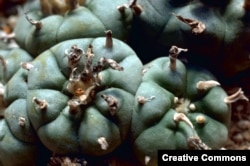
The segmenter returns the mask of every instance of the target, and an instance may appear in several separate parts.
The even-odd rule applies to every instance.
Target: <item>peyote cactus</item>
[[[1,49],[0,52],[0,116],[3,112],[5,108],[5,104],[7,106],[10,104],[8,103],[4,104],[5,101],[4,101],[6,85],[8,82],[17,71],[19,69],[23,62],[30,61],[32,60],[32,58],[26,51],[19,48],[14,48],[16,49]],[[22,96],[25,97],[25,96],[26,95]]]
[[[21,63],[21,66],[25,66],[24,62],[33,60],[31,56],[23,50],[19,49],[15,49],[11,50],[0,50],[0,116],[0,165],[6,166],[10,166],[25,165],[29,164],[33,165],[35,163],[37,152],[37,138],[28,118],[26,107],[26,99],[27,89],[26,78],[27,74],[26,70],[19,69]]]
[[[250,50],[248,45],[250,36],[249,29],[249,23],[250,0],[224,0],[220,1],[214,0],[161,0],[156,1],[148,0],[134,0],[130,7],[132,10],[140,8],[140,12],[135,12],[135,17],[130,44],[138,54],[144,62],[148,62],[159,56],[166,56],[169,49],[172,45],[176,45],[180,47],[186,48],[190,51],[184,55],[190,63],[194,63],[208,68],[221,77],[230,77],[244,70],[249,69],[250,65],[250,60],[249,58]]]
[[[141,81],[141,77],[142,63],[131,48],[123,42],[116,39],[112,39],[111,31],[106,31],[106,37],[77,39],[67,41],[60,43],[39,55],[35,60],[29,63],[32,67],[28,72],[28,88],[27,103],[28,115],[42,143],[55,154],[61,155],[82,154],[97,156],[108,154],[118,147],[127,137],[130,127],[132,113],[133,109],[134,95]]]
[[[145,65],[143,72],[143,79],[136,94],[135,110],[132,117],[132,133],[133,147],[136,157],[140,160],[142,164],[157,165],[157,150],[162,149],[218,149],[225,145],[228,137],[228,131],[231,115],[230,103],[238,99],[243,99],[248,100],[240,89],[235,95],[228,96],[225,91],[221,88],[219,83],[212,74],[202,68],[187,66],[177,59],[177,55],[182,51],[188,50],[172,46],[169,52],[169,57],[163,57],[156,59]]]
[[[71,1],[67,0],[59,2],[53,0],[51,1],[41,0],[41,7],[39,11],[37,6],[33,7],[34,10],[31,9],[20,17],[15,28],[16,40],[22,49],[23,48],[32,54],[37,55],[56,44],[62,41],[70,39],[93,37],[99,37],[103,36],[105,30],[112,30],[114,37],[125,41],[129,28],[130,30],[130,23],[132,19],[131,11],[124,8],[125,7],[120,7],[121,4],[128,3],[128,0],[91,0],[79,1],[82,5],[78,5],[77,0],[73,0]],[[58,9],[52,9],[54,8],[60,8]]]

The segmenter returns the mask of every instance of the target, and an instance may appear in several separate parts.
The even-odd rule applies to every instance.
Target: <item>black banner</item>
[[[250,165],[248,162],[250,161],[250,151],[248,150],[159,150],[158,153],[158,166],[184,165],[189,164],[214,164],[214,166],[226,165],[226,164],[231,166],[234,165],[241,166]]]

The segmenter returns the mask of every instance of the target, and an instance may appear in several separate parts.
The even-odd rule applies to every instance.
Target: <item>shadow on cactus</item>
[[[249,14],[250,7],[249,0],[225,0],[221,1],[213,0],[182,0],[178,1],[168,0],[160,0],[156,2],[149,0],[134,0],[130,7],[133,12],[136,9],[140,8],[140,12],[134,12],[134,21],[132,27],[131,40],[128,42],[141,58],[144,63],[148,62],[157,57],[164,56],[168,54],[167,52],[172,45],[176,45],[180,47],[186,48],[190,51],[184,55],[190,63],[194,63],[206,67],[221,78],[225,77],[226,78],[231,77],[240,72],[249,69],[250,65],[250,61],[249,57],[250,51],[248,45],[250,37],[249,28],[250,19]]]
[[[239,99],[248,100],[240,88],[233,96],[228,96],[219,83],[212,74],[203,68],[185,65],[177,59],[178,54],[188,50],[172,46],[169,52],[169,57],[162,57],[154,60],[144,66],[143,74],[143,80],[136,93],[135,110],[132,117],[132,145],[136,156],[142,164],[149,165],[157,165],[157,151],[160,149],[174,150],[179,149],[218,149],[224,146],[228,137],[228,129],[231,118],[231,103]]]
[[[31,67],[28,72],[28,90],[27,105],[29,118],[43,144],[55,154],[62,155],[81,154],[85,154],[93,156],[99,156],[107,154],[111,152],[115,149],[127,138],[130,127],[131,118],[133,109],[134,95],[141,81],[141,77],[142,63],[131,48],[123,42],[113,38],[111,31],[106,31],[106,37],[79,39],[70,40],[60,43],[39,55],[35,60],[29,63]]]

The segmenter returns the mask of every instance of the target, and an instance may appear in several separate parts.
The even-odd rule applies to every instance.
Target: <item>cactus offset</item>
[[[132,132],[133,148],[136,156],[142,164],[153,165],[157,165],[157,150],[162,149],[218,149],[224,146],[228,137],[228,129],[231,118],[231,103],[241,99],[248,100],[241,89],[232,96],[228,96],[212,74],[204,69],[199,67],[195,67],[188,65],[185,66],[182,62],[176,59],[181,49],[175,46],[171,47],[169,57],[164,57],[153,60],[145,66],[142,82],[136,94],[137,98],[135,101],[135,110],[133,113],[131,130]],[[153,100],[148,100],[153,96]]]

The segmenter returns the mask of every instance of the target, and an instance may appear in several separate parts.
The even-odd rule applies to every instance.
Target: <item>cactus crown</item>
[[[90,44],[86,52],[86,53],[75,45],[73,45],[69,51],[65,51],[68,56],[68,62],[69,66],[72,70],[67,87],[67,89],[72,95],[73,93],[73,97],[68,103],[71,109],[70,110],[74,112],[79,105],[85,105],[89,103],[92,99],[94,96],[96,89],[100,86],[101,80],[101,76],[100,78],[99,74],[104,68],[105,64],[108,64],[111,68],[115,70],[122,71],[123,67],[119,66],[117,62],[111,59],[105,58],[106,57],[101,58],[94,66],[92,59],[93,60],[94,55],[92,47]],[[78,65],[80,60],[83,55],[86,57],[85,62],[84,69],[80,71],[82,72],[77,73]]]

